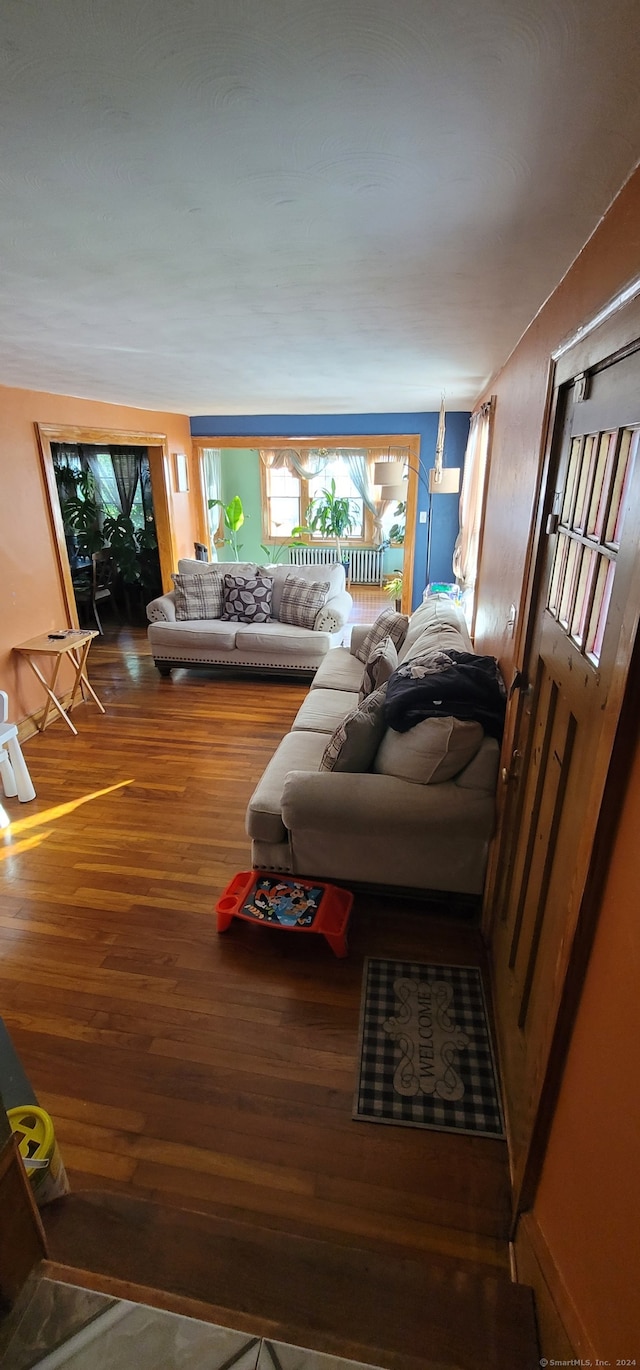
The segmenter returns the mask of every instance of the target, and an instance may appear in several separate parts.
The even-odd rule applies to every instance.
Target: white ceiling
[[[179,0],[2,0],[0,22],[0,382],[189,413],[401,411],[436,408],[444,387],[448,409],[469,406],[580,249],[640,156],[638,76],[640,9],[635,0]]]

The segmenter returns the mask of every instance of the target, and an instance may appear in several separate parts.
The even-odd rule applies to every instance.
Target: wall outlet
[[[419,524],[427,524],[427,511],[420,511],[419,516]]]

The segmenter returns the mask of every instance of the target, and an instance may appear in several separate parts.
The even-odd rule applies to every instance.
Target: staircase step
[[[74,1193],[43,1210],[50,1261],[68,1269],[58,1276],[71,1279],[70,1271],[93,1273],[91,1286],[113,1294],[127,1286],[131,1292],[118,1296],[136,1298],[133,1287],[147,1296],[151,1290],[200,1305],[196,1316],[259,1335],[399,1370],[411,1366],[437,1366],[439,1370],[527,1370],[539,1365],[532,1292],[503,1278],[442,1267],[434,1262],[399,1258],[187,1211],[107,1191]]]

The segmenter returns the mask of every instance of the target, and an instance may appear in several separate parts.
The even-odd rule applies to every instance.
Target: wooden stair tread
[[[318,1349],[399,1368],[401,1362],[473,1370],[486,1366],[494,1370],[525,1370],[538,1364],[532,1292],[500,1276],[475,1275],[467,1269],[454,1272],[431,1261],[398,1258],[364,1250],[168,1207],[108,1191],[72,1194],[43,1211],[51,1262],[192,1300],[215,1311],[213,1320]]]

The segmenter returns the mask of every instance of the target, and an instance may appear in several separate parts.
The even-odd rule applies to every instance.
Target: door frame
[[[539,1182],[599,916],[604,887],[635,748],[640,732],[637,704],[640,676],[640,576],[630,597],[633,622],[625,627],[630,649],[628,669],[623,685],[621,711],[612,741],[606,779],[596,825],[586,879],[573,936],[567,952],[564,980],[537,1106],[531,1127],[527,1155],[519,1190],[514,1194],[513,1235],[520,1213],[532,1207]],[[555,481],[550,480],[558,437],[556,426],[560,388],[577,375],[619,361],[634,350],[640,335],[640,299],[636,296],[591,328],[587,324],[574,339],[558,348],[550,358],[535,511],[529,539],[519,618],[520,626],[514,658],[516,671],[524,672],[535,630],[534,611],[537,603],[543,571],[546,518],[552,511]],[[513,854],[525,786],[521,786],[511,812],[505,812],[485,896],[482,928],[489,940],[500,911],[501,882]],[[520,690],[508,704],[505,733],[506,751],[510,755],[524,702]]]
[[[404,542],[402,612],[410,615],[413,590],[415,546],[415,529],[418,507],[418,489],[419,473],[422,469],[420,458],[420,436],[416,434],[377,434],[353,435],[306,437],[264,437],[254,435],[241,437],[199,436],[192,441],[199,469],[200,523],[204,542],[209,543],[202,472],[202,449],[207,448],[232,448],[257,450],[261,447],[270,448],[305,448],[322,446],[341,447],[374,447],[382,449],[389,447],[406,447],[408,468],[407,493],[407,505]]]
[[[172,588],[171,574],[175,563],[175,542],[169,494],[171,485],[167,434],[134,430],[115,430],[63,424],[46,424],[35,422],[35,429],[44,482],[47,506],[60,578],[61,588],[69,626],[78,628],[79,622],[51,447],[51,443],[146,447],[148,454],[161,576],[164,592]]]

